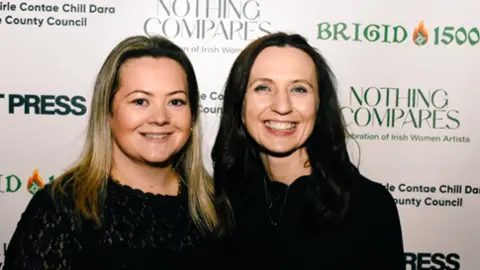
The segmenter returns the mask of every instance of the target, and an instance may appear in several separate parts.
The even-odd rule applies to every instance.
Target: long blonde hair
[[[111,113],[111,104],[118,87],[119,69],[127,59],[146,56],[170,58],[180,63],[186,73],[192,117],[192,133],[177,164],[183,175],[188,187],[188,202],[190,214],[196,225],[205,233],[214,232],[218,225],[219,221],[213,201],[214,191],[213,181],[206,171],[202,160],[199,116],[199,92],[196,78],[192,64],[182,49],[167,39],[160,37],[133,36],[123,40],[110,52],[99,72],[95,84],[91,105],[85,144],[78,161],[72,167],[57,178],[52,185],[52,196],[68,194],[72,195],[77,213],[86,219],[93,220],[97,225],[101,225],[103,204],[106,193],[106,185],[112,165],[112,139],[108,117]]]

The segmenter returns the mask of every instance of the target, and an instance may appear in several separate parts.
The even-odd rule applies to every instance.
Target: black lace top
[[[182,186],[180,196],[153,195],[118,184],[110,180],[108,185],[104,211],[104,225],[97,230],[91,223],[85,222],[79,227],[73,212],[73,202],[67,199],[56,209],[49,193],[48,186],[34,195],[17,226],[16,230],[7,249],[3,270],[20,269],[150,269],[182,269],[190,264],[198,266],[200,260],[206,260],[209,255],[215,256],[212,246],[205,240],[189,217],[186,186]]]

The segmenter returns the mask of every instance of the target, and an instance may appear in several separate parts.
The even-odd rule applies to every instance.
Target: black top
[[[198,265],[209,256],[210,248],[190,218],[187,202],[187,189],[183,185],[179,196],[156,195],[136,190],[109,180],[104,210],[104,226],[97,230],[90,222],[82,222],[82,229],[75,223],[72,199],[66,200],[56,209],[50,196],[49,185],[34,195],[18,224],[7,250],[3,270],[18,269],[90,269],[169,269],[186,269],[190,265]]]
[[[350,200],[349,209],[344,219],[339,225],[327,227],[321,230],[311,230],[299,217],[302,212],[302,204],[305,199],[305,195],[313,181],[320,181],[309,176],[302,176],[289,186],[279,182],[269,182],[265,185],[259,180],[247,202],[232,201],[237,220],[238,234],[231,244],[232,252],[229,259],[234,269],[242,269],[266,267],[270,269],[310,269],[333,270],[357,270],[361,269],[376,270],[406,270],[401,229],[398,212],[392,196],[382,185],[373,182],[359,175],[350,189]],[[267,203],[269,194],[272,203],[270,211]],[[265,186],[269,192],[265,193]]]

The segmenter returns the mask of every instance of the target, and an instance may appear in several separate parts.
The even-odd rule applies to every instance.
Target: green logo
[[[424,89],[416,88],[406,88],[375,86],[351,86],[348,104],[341,109],[347,125],[358,133],[351,133],[349,137],[359,140],[376,141],[374,140],[392,141],[433,142],[456,143],[467,143],[471,141],[469,137],[462,135],[457,132],[461,125],[459,110],[450,105],[448,91],[441,88]],[[405,133],[404,128],[416,133]],[[367,133],[361,130],[366,127]],[[429,131],[436,131],[429,135]],[[449,131],[456,131],[453,133],[446,133]]]
[[[31,176],[30,176],[26,182],[22,181],[21,178],[14,174],[4,175],[0,174],[0,193],[15,193],[19,191],[22,186],[26,184],[26,188],[29,193],[34,194],[38,191],[44,187],[45,183],[39,173],[38,169],[35,169]],[[47,181],[50,182],[54,180],[56,176],[50,176]]]
[[[428,43],[428,32],[424,25],[424,21],[421,21],[417,28],[415,28],[413,35],[413,42],[417,45],[422,46]]]
[[[350,86],[348,105],[343,107],[342,111],[346,120],[347,125],[353,125],[361,127],[400,128],[408,127],[416,129],[438,129],[455,130],[460,127],[459,111],[454,108],[450,108],[448,93],[446,90],[439,88],[430,89],[389,87],[377,86]]]
[[[377,43],[399,44],[407,42],[409,35],[413,43],[418,46],[424,46],[428,44],[433,39],[432,46],[445,45],[450,45],[455,44],[459,46],[463,46],[467,45],[474,46],[480,42],[480,32],[479,28],[473,27],[469,28],[467,27],[439,26],[433,27],[433,37],[430,37],[429,30],[422,19],[417,26],[412,29],[401,25],[349,23],[343,22],[334,23],[322,22],[317,24],[317,39],[322,40],[345,41]],[[408,30],[407,29],[413,30],[413,32]]]

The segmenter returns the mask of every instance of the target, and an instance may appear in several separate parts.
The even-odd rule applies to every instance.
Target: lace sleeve
[[[68,270],[74,268],[82,248],[78,240],[78,236],[72,208],[62,204],[57,207],[54,204],[47,186],[42,190],[38,191],[32,198],[18,223],[15,231],[6,251],[3,270],[24,269],[64,269]]]

